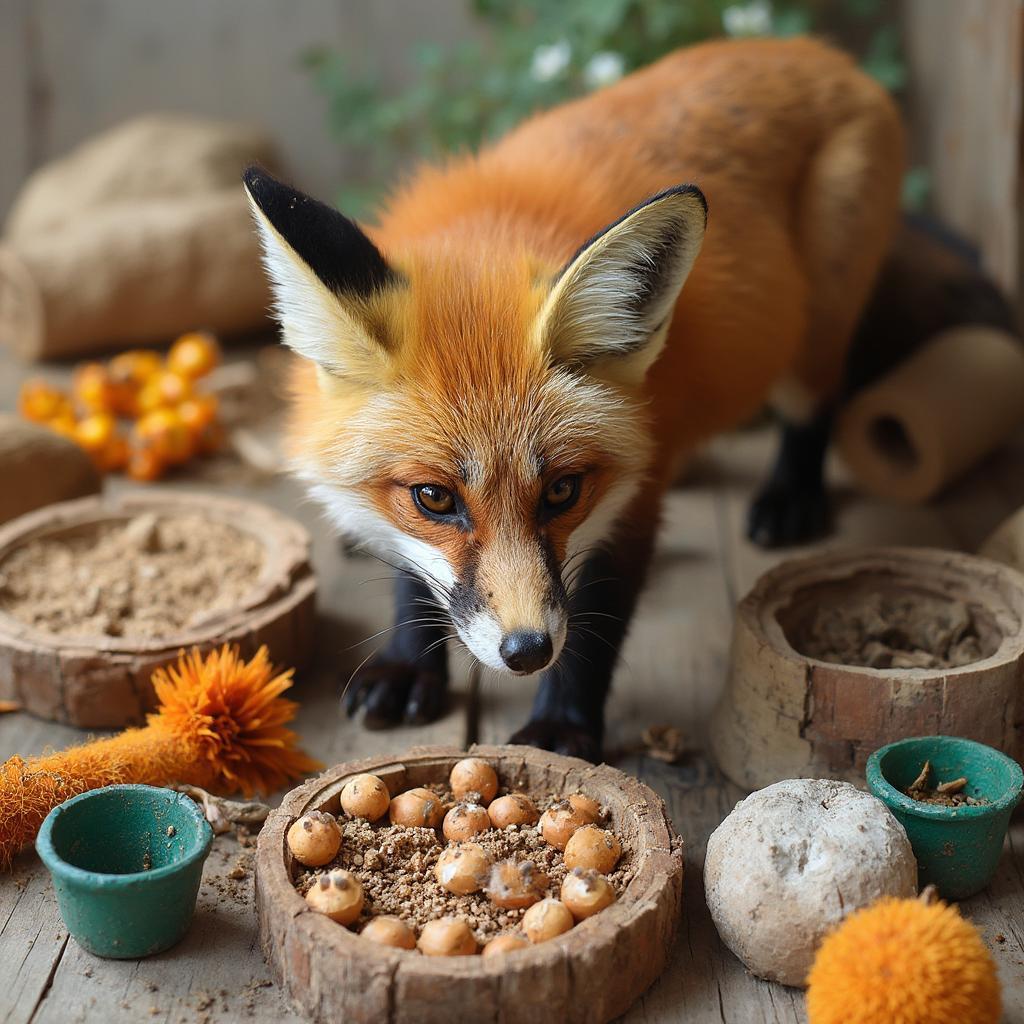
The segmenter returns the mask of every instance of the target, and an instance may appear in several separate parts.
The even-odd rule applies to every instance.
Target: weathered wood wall
[[[418,42],[467,36],[472,30],[466,0],[177,0],[0,0],[0,218],[29,170],[103,128],[134,114],[160,108],[253,120],[267,127],[280,142],[296,181],[319,194],[331,196],[348,169],[342,147],[326,132],[325,106],[300,62],[303,52],[316,45],[333,44],[361,67],[373,60],[386,84],[407,81],[412,69],[407,55]],[[1018,288],[1021,178],[1019,173],[1024,0],[902,0],[907,33],[916,152],[932,171],[934,205],[945,218],[981,246],[988,267],[1006,287]]]
[[[1003,286],[1020,293],[1021,199],[1021,94],[1024,81],[1024,3],[1020,0],[905,0],[906,39],[911,71],[913,127],[919,154],[931,171],[933,204],[938,213],[980,247],[987,268]]]
[[[406,82],[412,70],[409,52],[419,43],[466,36],[471,30],[465,0],[172,0],[0,0],[0,219],[5,213],[21,181],[32,167],[63,152],[90,135],[135,114],[156,110],[173,110],[253,121],[266,127],[279,142],[295,179],[308,189],[330,197],[347,170],[342,149],[327,132],[325,104],[301,62],[303,53],[315,46],[332,45],[363,68],[372,60],[385,84]]]

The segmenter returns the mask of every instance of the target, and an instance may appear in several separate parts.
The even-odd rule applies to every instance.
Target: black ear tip
[[[280,184],[265,170],[257,164],[251,164],[243,170],[242,178],[244,185],[252,197],[258,200],[259,194],[269,186]]]

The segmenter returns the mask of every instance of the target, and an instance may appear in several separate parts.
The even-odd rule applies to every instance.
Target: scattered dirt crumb
[[[667,725],[651,725],[642,734],[641,739],[647,755],[670,764],[676,764],[682,761],[691,748],[687,738],[683,731],[676,727]]]
[[[100,635],[150,640],[173,634],[237,606],[258,579],[265,553],[258,539],[226,523],[200,516],[178,515],[159,516],[149,513],[118,523],[101,523],[56,537],[38,537],[17,548],[0,563],[0,609],[31,626],[59,635]]]
[[[825,605],[817,609],[798,644],[801,653],[825,662],[883,669],[947,668],[964,666],[983,658],[978,629],[972,611],[964,602],[944,600],[920,594],[894,596],[879,593],[856,596],[841,605]]]

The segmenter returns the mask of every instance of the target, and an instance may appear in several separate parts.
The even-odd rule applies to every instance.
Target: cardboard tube
[[[266,328],[270,295],[260,263],[259,248],[245,196],[239,185],[205,194],[170,198],[129,200],[93,209],[59,228],[0,247],[0,341],[27,359],[76,358],[103,349],[165,341],[185,331],[202,327],[229,334]]]
[[[841,456],[864,489],[884,498],[916,503],[931,498],[1001,443],[1024,419],[1024,347],[1018,337],[988,326],[968,325],[942,332],[892,372],[854,397],[842,411],[837,423],[836,438]]]

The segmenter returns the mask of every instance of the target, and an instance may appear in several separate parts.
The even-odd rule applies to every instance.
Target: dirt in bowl
[[[479,945],[498,935],[516,930],[526,909],[504,909],[494,905],[483,891],[463,896],[447,892],[435,879],[434,868],[441,852],[449,845],[436,829],[383,824],[374,826],[362,819],[341,819],[342,843],[337,859],[325,867],[303,871],[295,881],[296,888],[304,896],[319,875],[341,867],[357,875],[363,887],[365,903],[359,919],[350,927],[358,932],[369,919],[383,914],[399,917],[418,934],[427,922],[445,916],[461,917],[472,927]],[[509,826],[502,830],[492,828],[475,835],[471,841],[481,845],[493,860],[531,861],[549,880],[542,896],[557,898],[567,870],[562,852],[543,840],[538,826]],[[608,878],[617,895],[621,895],[637,870],[628,849],[624,843],[622,857]],[[541,812],[560,799],[551,793],[538,797],[531,795]],[[453,802],[449,791],[442,793],[447,807]],[[442,787],[429,786],[440,793]]]
[[[969,780],[963,776],[943,782],[937,782],[932,786],[932,767],[930,761],[925,761],[920,773],[914,781],[903,793],[918,802],[952,807],[963,806],[982,806],[990,803],[989,799],[971,797],[965,792],[969,785]]]
[[[830,663],[884,669],[939,669],[960,667],[978,661],[984,656],[977,622],[970,608],[963,602],[937,598],[922,594],[886,594],[877,592],[852,595],[848,601],[820,606],[810,618],[801,638],[800,651],[807,656]]]
[[[103,523],[58,537],[36,537],[14,550],[0,563],[0,610],[28,625],[61,636],[106,636],[137,640],[153,640],[174,635],[237,607],[257,581],[264,563],[264,549],[258,539],[224,522],[201,516],[142,514],[125,521]]]

